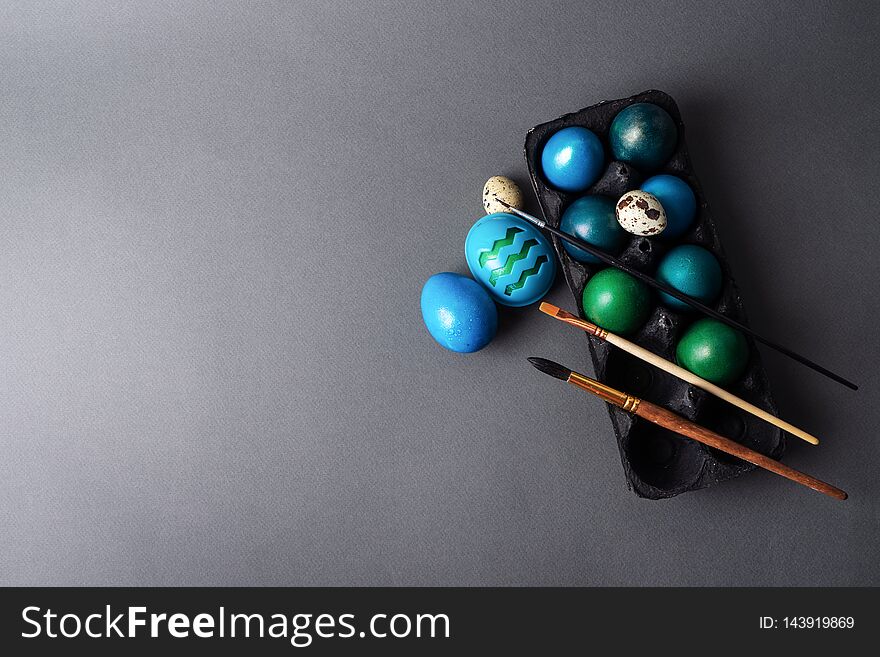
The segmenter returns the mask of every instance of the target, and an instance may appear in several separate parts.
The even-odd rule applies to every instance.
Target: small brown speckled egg
[[[655,196],[640,190],[633,190],[622,195],[616,205],[616,214],[618,222],[624,230],[634,235],[647,236],[655,236],[661,233],[667,226],[667,218],[664,208]]]
[[[498,202],[499,198],[515,208],[522,209],[523,205],[523,197],[520,189],[514,181],[504,176],[493,176],[487,180],[484,186],[482,200],[484,208],[487,214],[492,214],[498,212],[509,212],[508,208]]]

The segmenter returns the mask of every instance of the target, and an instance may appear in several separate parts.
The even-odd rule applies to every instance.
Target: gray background
[[[878,402],[878,87],[876,3],[733,3],[540,2],[379,4],[343,3],[2,3],[0,20],[0,581],[4,584],[424,584],[879,585]],[[764,349],[781,414],[825,438],[820,449],[793,443],[786,462],[846,488],[852,499],[841,504],[762,472],[665,502],[641,501],[626,489],[609,419],[602,405],[532,370],[524,357],[539,354],[588,370],[585,338],[530,309],[505,313],[498,339],[479,354],[448,353],[432,342],[421,322],[417,299],[425,278],[440,270],[465,271],[463,236],[480,213],[481,183],[493,173],[525,179],[522,144],[529,127],[586,105],[648,89],[663,88],[680,103],[692,153],[755,327],[858,381],[856,394]],[[560,278],[549,299],[570,307],[571,297]]]

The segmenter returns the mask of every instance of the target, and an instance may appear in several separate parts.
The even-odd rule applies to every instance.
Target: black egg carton
[[[525,139],[525,155],[533,184],[545,221],[558,228],[565,207],[584,194],[604,194],[616,200],[624,193],[636,188],[649,176],[667,172],[682,178],[694,189],[698,206],[696,221],[688,232],[674,240],[633,236],[615,256],[630,266],[654,277],[660,259],[673,245],[698,244],[715,254],[723,272],[723,289],[714,307],[720,312],[747,325],[741,297],[733,278],[703,193],[690,164],[680,112],[671,96],[653,89],[622,100],[605,101],[532,128]],[[608,404],[629,488],[641,497],[651,499],[666,498],[728,480],[754,469],[753,465],[656,426]],[[786,447],[783,431],[594,337],[587,336],[596,378],[617,388],[660,405],[773,458],[780,458]],[[642,172],[625,163],[612,160],[608,139],[609,124],[624,107],[639,102],[654,103],[667,111],[678,127],[678,143],[672,158],[658,171]],[[572,194],[553,189],[541,176],[540,151],[549,136],[568,126],[583,126],[594,132],[603,143],[608,164],[600,180],[585,192]],[[628,339],[674,362],[676,342],[692,321],[702,316],[699,312],[681,313],[662,306],[655,290],[652,295],[654,306],[645,325]],[[749,337],[750,359],[744,375],[727,389],[734,394],[776,415],[766,375],[753,340]],[[606,265],[584,265],[571,258],[557,237],[552,240],[581,318],[584,314],[581,299],[587,279]]]

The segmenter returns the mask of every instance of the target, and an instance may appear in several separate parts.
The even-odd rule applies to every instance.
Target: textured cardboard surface
[[[584,194],[604,195],[616,201],[626,192],[637,188],[647,176],[630,165],[609,159],[608,128],[619,112],[633,103],[651,103],[665,109],[677,124],[678,138],[676,149],[661,168],[646,175],[672,174],[686,181],[697,198],[697,215],[691,228],[675,240],[633,236],[613,255],[636,270],[654,277],[658,265],[669,249],[681,244],[696,244],[713,252],[721,267],[724,282],[712,308],[738,321],[747,323],[742,297],[736,285],[707,202],[689,157],[685,125],[673,98],[661,91],[651,90],[627,98],[600,102],[532,128],[526,136],[524,152],[531,181],[545,220],[558,229],[564,209]],[[661,499],[716,484],[754,469],[754,466],[645,422],[618,408],[608,405],[628,486],[642,498]],[[594,370],[600,378],[629,393],[658,404],[778,460],[786,448],[783,432],[759,419],[719,401],[698,388],[646,364],[599,339],[587,337]],[[584,193],[563,193],[551,187],[543,177],[539,162],[544,144],[556,131],[571,126],[582,126],[594,132],[605,145],[607,163],[604,175]],[[703,316],[698,312],[677,312],[662,305],[656,292],[652,292],[653,307],[645,324],[629,339],[674,362],[676,344],[695,318]],[[737,396],[771,412],[777,412],[755,341],[749,339],[750,361],[742,376],[726,388]],[[552,238],[578,313],[583,317],[582,292],[590,277],[608,265],[584,265],[570,257],[559,238]]]

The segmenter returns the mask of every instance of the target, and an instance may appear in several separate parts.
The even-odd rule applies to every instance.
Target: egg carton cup
[[[662,236],[651,238],[633,235],[616,255],[626,264],[653,277],[663,255],[676,245],[697,244],[715,254],[723,272],[723,288],[713,308],[747,325],[742,299],[734,280],[703,193],[689,160],[684,127],[677,105],[668,94],[653,89],[624,99],[605,101],[532,128],[525,138],[525,155],[531,180],[544,218],[550,226],[559,227],[562,214],[569,204],[584,194],[602,194],[617,200],[622,194],[637,188],[649,176],[667,172],[688,182],[697,199],[697,217],[689,230],[674,240],[664,241]],[[753,465],[659,427],[608,404],[628,486],[640,497],[651,499],[668,498],[728,480],[754,469]],[[757,451],[777,459],[784,453],[787,439],[781,430],[592,336],[587,336],[594,373],[600,381],[669,409]],[[654,103],[668,112],[678,128],[678,143],[672,156],[659,170],[643,173],[627,163],[612,160],[607,136],[612,120],[623,108],[638,102]],[[592,130],[602,141],[608,164],[599,180],[584,193],[568,193],[553,188],[541,177],[540,152],[548,138],[560,129],[578,125]],[[702,316],[699,312],[682,313],[663,306],[654,290],[652,297],[653,307],[645,324],[628,339],[674,362],[676,343],[690,324]],[[753,340],[747,336],[750,358],[744,374],[726,389],[734,394],[776,415],[776,411],[765,371]],[[584,317],[581,296],[589,278],[606,266],[579,263],[570,256],[558,238],[551,238],[580,316]]]

